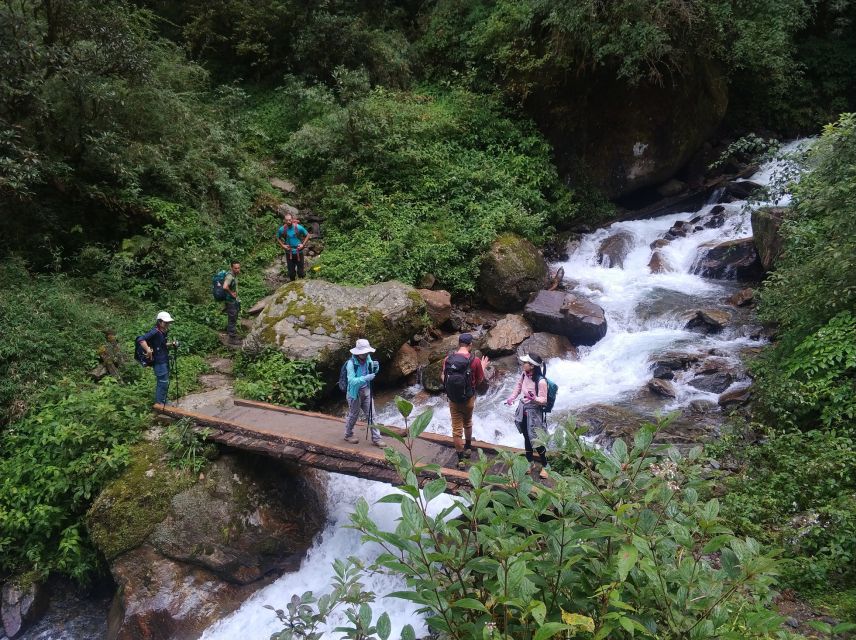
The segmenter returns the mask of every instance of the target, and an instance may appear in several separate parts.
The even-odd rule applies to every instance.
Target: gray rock
[[[608,237],[602,241],[598,251],[598,262],[604,266],[623,268],[623,261],[632,247],[633,239],[633,235],[627,231],[621,231]]]
[[[719,396],[718,401],[719,406],[724,408],[742,406],[746,404],[750,401],[752,393],[751,386],[735,389],[724,392]]]
[[[731,373],[725,372],[701,375],[694,378],[688,384],[697,389],[713,393],[722,393],[732,384],[734,379]]]
[[[396,382],[414,373],[418,370],[419,364],[418,354],[415,348],[406,343],[397,352],[389,366],[384,369],[383,374],[387,376],[388,381],[392,382]]]
[[[420,295],[426,304],[427,312],[432,321],[434,327],[438,327],[448,322],[451,316],[451,297],[449,292],[444,290],[432,290],[425,288],[417,290]]]
[[[725,311],[713,309],[698,309],[689,312],[684,316],[686,320],[685,328],[691,330],[707,334],[720,332],[731,320],[730,314]]]
[[[653,378],[648,383],[648,388],[654,393],[665,397],[674,398],[676,397],[676,391],[673,384],[666,380],[658,378]]]
[[[574,345],[591,345],[603,338],[607,330],[607,322],[602,308],[580,295],[558,291],[542,291],[537,293],[524,309],[524,316],[536,330],[566,336]]]
[[[547,264],[540,252],[532,243],[513,234],[506,233],[496,239],[483,259],[478,283],[479,289],[488,304],[499,311],[516,311],[522,308],[532,293],[540,289],[545,285],[548,274]]]
[[[421,383],[424,389],[430,393],[436,394],[441,392],[443,389],[443,385],[440,378],[443,360],[438,360],[421,369]]]
[[[315,359],[317,367],[331,383],[337,378],[339,369],[357,338],[367,338],[377,350],[376,358],[382,361],[391,359],[401,346],[426,325],[426,304],[414,288],[394,281],[363,287],[349,287],[313,279],[294,282],[281,287],[255,321],[251,334],[251,343],[278,347],[289,359]],[[319,326],[326,334],[314,333]]]
[[[689,406],[692,412],[699,414],[709,413],[714,410],[719,406],[715,403],[707,400],[698,399],[690,402]]]
[[[648,265],[649,269],[652,273],[662,273],[674,270],[671,267],[659,251],[655,250],[653,253]]]
[[[531,324],[521,316],[513,314],[509,314],[500,320],[496,324],[487,334],[482,344],[482,350],[491,357],[513,354],[519,344],[531,336],[533,332]]]
[[[695,267],[695,272],[704,277],[720,279],[728,279],[744,281],[759,281],[763,275],[762,267],[755,246],[754,241],[751,237],[724,242],[714,245],[706,244],[699,248],[700,254]]]
[[[665,366],[660,364],[655,367],[651,375],[655,378],[667,380],[672,380],[674,377],[674,373],[672,368]]]
[[[2,584],[2,599],[0,599],[0,615],[5,633],[9,638],[13,638],[41,617],[47,608],[48,602],[47,592],[40,582],[31,582],[25,585],[20,585],[13,581]]]
[[[540,356],[545,360],[556,357],[569,358],[574,360],[578,359],[577,351],[570,341],[567,337],[546,332],[536,332],[520,344],[517,349],[517,355],[520,356],[530,353],[534,353]]]
[[[787,213],[787,208],[765,207],[752,211],[751,219],[754,242],[763,271],[768,272],[774,269],[775,264],[781,254],[783,246],[783,240],[780,229],[783,220]]]

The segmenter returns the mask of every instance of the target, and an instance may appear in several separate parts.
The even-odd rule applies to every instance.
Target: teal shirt
[[[292,254],[297,254],[297,248],[308,235],[308,231],[302,225],[298,224],[296,225],[292,224],[287,227],[284,225],[279,228],[277,232],[277,239],[284,239],[285,243],[290,247]]]
[[[357,399],[360,389],[369,383],[364,377],[371,372],[377,373],[379,370],[379,363],[373,361],[370,354],[368,355],[365,364],[360,363],[354,356],[350,357],[347,363],[347,376],[348,382],[347,399]]]

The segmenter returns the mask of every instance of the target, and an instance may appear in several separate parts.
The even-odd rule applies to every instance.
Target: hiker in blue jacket
[[[167,311],[162,311],[157,314],[155,326],[140,339],[140,344],[146,356],[153,366],[154,374],[156,378],[155,403],[163,405],[167,403],[169,382],[169,355],[168,348],[176,343],[167,341],[167,337],[173,319]]]
[[[350,350],[352,355],[346,363],[347,375],[347,390],[346,395],[349,409],[345,424],[344,440],[355,445],[360,441],[352,434],[361,409],[369,425],[373,424],[373,399],[371,391],[371,384],[379,370],[379,363],[375,362],[369,354],[376,352],[367,339],[357,339],[355,347]],[[372,426],[371,431],[373,446],[384,447],[380,431]]]
[[[276,240],[285,252],[289,279],[294,282],[295,277],[304,278],[305,274],[304,263],[304,249],[311,237],[310,233],[294,219],[291,213],[286,213],[284,217],[284,223],[277,231]]]

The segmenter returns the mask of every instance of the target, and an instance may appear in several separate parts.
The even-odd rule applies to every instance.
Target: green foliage
[[[168,452],[171,466],[195,473],[199,473],[206,463],[209,456],[216,452],[216,448],[212,449],[206,442],[207,437],[211,434],[208,428],[196,431],[192,422],[188,419],[181,419],[168,425],[163,432],[161,440]]]
[[[81,517],[102,486],[121,471],[129,461],[129,444],[136,440],[147,421],[150,394],[143,396],[138,385],[121,385],[106,377],[99,385],[89,385],[67,381],[47,389],[40,397],[38,407],[20,420],[7,426],[0,437],[0,573],[7,576],[26,567],[40,571],[56,570],[82,580],[96,565],[96,558],[81,521]]]
[[[763,443],[747,447],[741,438],[734,440],[719,457],[735,457],[742,471],[726,482],[728,491],[723,500],[724,512],[739,531],[785,549],[784,578],[787,583],[810,593],[856,585],[856,557],[853,542],[856,538],[856,440],[853,435],[819,430],[805,432],[771,432]]]
[[[414,283],[424,274],[433,272],[442,287],[457,291],[472,291],[483,252],[500,232],[513,231],[539,242],[552,224],[566,223],[575,216],[576,206],[569,192],[561,185],[550,161],[550,148],[530,124],[513,120],[496,99],[457,89],[441,91],[427,88],[417,93],[361,88],[358,77],[341,73],[338,94],[342,103],[296,131],[281,153],[292,174],[320,198],[319,212],[325,216],[325,250],[318,265],[321,277],[350,284],[364,284],[391,279]]]
[[[699,448],[683,458],[677,451],[651,446],[657,425],[642,425],[630,448],[618,439],[610,453],[586,446],[576,433],[560,431],[558,443],[561,473],[552,471],[549,485],[534,485],[525,458],[501,453],[501,472],[483,456],[468,472],[473,489],[443,507],[430,504],[447,488],[441,476],[422,486],[417,476],[438,471],[436,465],[423,466],[413,458],[414,437],[430,420],[430,412],[418,416],[409,427],[404,452],[387,448],[386,455],[404,481],[400,491],[381,500],[400,505],[401,515],[395,531],[383,531],[368,517],[368,503],[358,502],[352,524],[385,550],[376,561],[381,568],[404,577],[408,588],[390,595],[417,603],[431,628],[449,638],[548,638],[568,631],[576,637],[611,638],[772,638],[783,619],[766,608],[777,565],[754,539],[735,537],[721,519],[719,501],[701,499],[709,484],[700,479]]]
[[[783,246],[782,256],[762,290],[760,311],[763,319],[779,324],[778,342],[755,364],[762,414],[771,425],[807,428],[817,427],[851,429],[856,415],[854,384],[856,377],[856,321],[852,312],[856,305],[856,219],[852,214],[856,198],[856,116],[848,113],[836,124],[826,128],[822,137],[807,153],[807,172],[793,188],[793,203],[782,226]]]
[[[317,399],[324,386],[313,361],[291,360],[275,349],[268,349],[257,355],[241,355],[235,366],[235,372],[238,376],[235,385],[235,392],[241,397],[299,408],[311,407]]]

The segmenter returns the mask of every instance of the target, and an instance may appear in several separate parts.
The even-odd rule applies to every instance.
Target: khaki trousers
[[[463,436],[468,444],[471,440],[472,436],[472,418],[475,402],[475,395],[466,401],[461,403],[449,402],[449,406],[451,418],[453,440],[456,451],[461,452],[464,450]]]

